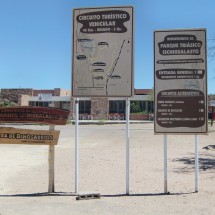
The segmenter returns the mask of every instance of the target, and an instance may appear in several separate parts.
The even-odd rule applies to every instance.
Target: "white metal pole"
[[[199,162],[198,153],[199,137],[198,135],[195,135],[195,192],[198,192],[199,176]]]
[[[49,145],[49,156],[48,160],[49,164],[49,180],[48,191],[49,193],[53,193],[54,191],[54,160],[55,150],[55,146],[53,145]],[[55,126],[54,125],[50,125],[49,128],[50,131],[54,131],[55,130]]]
[[[130,125],[129,127],[130,119],[130,102],[129,98],[126,98],[126,194],[129,195],[129,158],[130,154],[129,156],[130,140]]]
[[[168,193],[167,182],[167,134],[164,134],[164,193],[168,194],[166,193]]]
[[[75,193],[78,193],[78,172],[79,174],[78,169],[78,146],[79,128],[78,130],[79,122],[79,98],[76,98],[75,101]]]

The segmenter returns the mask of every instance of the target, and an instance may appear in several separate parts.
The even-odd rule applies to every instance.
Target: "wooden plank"
[[[0,144],[21,144],[40,145],[56,145],[58,142],[60,131],[52,131],[40,130],[20,129],[13,128],[7,127],[0,127]]]
[[[43,107],[37,107],[23,106],[19,106],[17,107],[6,107],[0,108],[0,123],[26,123],[24,122],[39,123],[49,124],[60,125],[66,125],[69,114],[69,111],[60,109]]]

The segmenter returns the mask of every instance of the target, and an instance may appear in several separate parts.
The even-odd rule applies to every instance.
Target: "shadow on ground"
[[[204,152],[200,155],[199,160],[199,169],[200,171],[215,170],[215,152],[214,154],[215,149],[215,145],[209,145],[203,148]],[[176,169],[175,172],[181,173],[181,172],[185,173],[189,173],[194,171],[195,169],[195,157],[186,157],[182,158],[178,158],[173,160],[175,162],[179,162],[185,165]],[[211,155],[207,154],[207,153],[211,153],[209,154]],[[212,151],[213,154],[211,154]]]
[[[45,192],[43,193],[38,193],[22,194],[11,194],[1,195],[0,193],[0,197],[40,197],[45,196],[43,197],[50,196],[74,196],[78,195],[76,193],[66,192],[55,192],[51,193]]]

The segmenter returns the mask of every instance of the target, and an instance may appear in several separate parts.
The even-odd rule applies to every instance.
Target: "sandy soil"
[[[194,150],[195,152],[194,135],[168,135],[168,187],[169,195],[164,195],[163,150],[163,135],[153,135],[153,123],[130,125],[130,195],[126,197],[125,172],[125,125],[79,125],[79,192],[94,191],[101,193],[101,199],[77,201],[75,193],[74,170],[75,163],[74,152],[75,139],[74,132],[74,125],[56,126],[56,130],[61,130],[59,143],[55,148],[55,194],[48,195],[48,146],[16,145],[9,145],[1,144],[0,157],[0,215],[38,215],[46,214],[54,215],[65,214],[82,215],[89,214],[101,215],[115,214],[119,215],[158,214],[203,214],[207,215],[215,213],[215,126],[209,128],[209,135],[200,135],[199,156],[199,192],[195,194]],[[20,128],[48,129],[48,126],[16,126]]]

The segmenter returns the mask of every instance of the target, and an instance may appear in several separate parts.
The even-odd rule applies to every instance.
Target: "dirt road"
[[[168,135],[168,190],[171,195],[164,195],[163,158],[163,135],[154,135],[152,123],[148,124],[130,124],[130,196],[126,196],[125,171],[125,125],[79,125],[79,132],[80,136],[79,143],[79,192],[94,191],[101,193],[101,199],[76,201],[74,180],[75,170],[74,145],[75,147],[74,125],[56,126],[56,130],[61,130],[59,143],[55,148],[55,193],[48,196],[48,146],[16,145],[1,144],[0,157],[0,215],[36,215],[41,214],[54,215],[64,214],[83,215],[87,214],[98,215],[104,215],[115,214],[119,215],[158,214],[208,214],[214,214],[215,203],[215,127],[209,127],[209,134],[200,136],[199,155],[199,192],[195,194],[194,149],[194,135]],[[18,128],[48,129],[48,126],[18,126]]]

